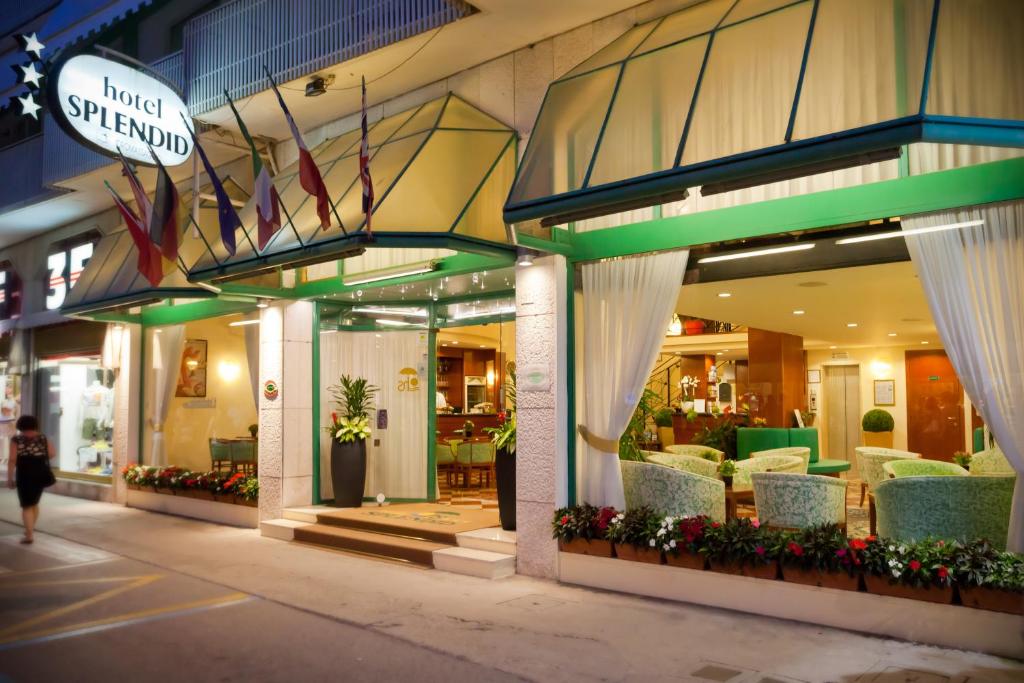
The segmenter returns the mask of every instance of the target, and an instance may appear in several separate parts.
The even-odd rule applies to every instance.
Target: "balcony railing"
[[[223,91],[227,89],[233,97],[245,97],[266,89],[265,65],[279,82],[292,80],[457,20],[474,12],[474,7],[461,0],[235,0],[190,20],[184,30],[186,90],[190,110],[195,116],[224,105]]]
[[[172,84],[180,91],[184,93],[185,85],[185,71],[184,66],[185,62],[183,52],[179,51],[162,58],[150,64],[151,69]]]

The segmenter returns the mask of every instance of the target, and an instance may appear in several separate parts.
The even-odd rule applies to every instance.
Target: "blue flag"
[[[194,131],[189,127],[196,151],[198,152],[206,173],[210,180],[217,200],[219,224],[221,240],[228,254],[233,257],[236,252],[235,230],[242,225],[232,202],[200,144]]]

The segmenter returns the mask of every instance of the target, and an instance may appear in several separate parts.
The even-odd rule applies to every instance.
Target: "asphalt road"
[[[0,683],[47,681],[315,681],[504,681],[519,678],[379,633],[242,593],[222,586],[41,533],[33,546],[19,546],[20,528],[0,522]]]

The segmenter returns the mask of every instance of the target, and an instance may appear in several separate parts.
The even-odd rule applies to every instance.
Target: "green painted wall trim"
[[[846,223],[1024,198],[1024,157],[956,169],[895,179],[846,188],[643,222],[573,235],[572,261],[576,262],[680,248],[707,243],[769,235],[787,231],[841,225]]]
[[[435,280],[441,277],[470,273],[481,270],[494,270],[514,264],[515,256],[511,254],[500,256],[484,256],[476,254],[461,253],[441,259],[436,270],[429,273],[389,279],[383,281],[357,285],[344,285],[341,279],[328,278],[301,284],[288,292],[288,298],[304,299],[328,296],[335,294],[343,294],[360,290],[367,291],[382,287]]]
[[[235,313],[246,313],[257,309],[253,302],[226,301],[219,299],[209,299],[186,304],[157,306],[148,308],[142,310],[142,323],[144,327],[184,323],[202,319]]]
[[[321,353],[320,336],[320,304],[314,304],[312,320],[312,379],[312,442],[312,505],[322,504],[320,480],[321,474],[320,442],[321,416],[320,395],[321,391],[320,384],[320,357]]]
[[[566,260],[566,373],[567,395],[566,403],[567,423],[567,504],[573,505],[577,504],[577,481],[576,394],[576,352],[575,309],[575,295],[574,290],[576,265]]]
[[[436,474],[436,368],[437,328],[432,326],[428,331],[427,348],[427,377],[428,381],[427,394],[427,487],[426,496],[428,501],[435,502],[437,489]],[[427,304],[428,320],[436,319],[434,303]]]

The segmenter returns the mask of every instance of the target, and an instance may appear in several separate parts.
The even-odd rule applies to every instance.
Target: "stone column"
[[[516,268],[516,363],[519,374],[530,365],[546,368],[551,384],[545,391],[518,391],[517,396],[517,449],[516,453],[517,501],[517,571],[522,574],[552,578],[557,577],[557,548],[551,537],[550,522],[555,509],[567,503],[567,428],[566,351],[569,345],[566,327],[566,260],[559,255],[536,259],[533,266]]]
[[[314,303],[306,301],[293,302],[279,302],[261,311],[260,334],[259,458],[260,500],[260,519],[281,518],[284,508],[312,504],[312,324]],[[266,381],[275,381],[279,392],[277,398],[269,399],[262,392]]]
[[[136,324],[124,325],[121,337],[121,351],[114,390],[114,423],[112,440],[113,462],[112,475],[113,495],[112,502],[122,504],[126,502],[126,487],[120,471],[129,464],[139,463],[139,431],[141,423],[140,384],[143,367],[141,326]]]

